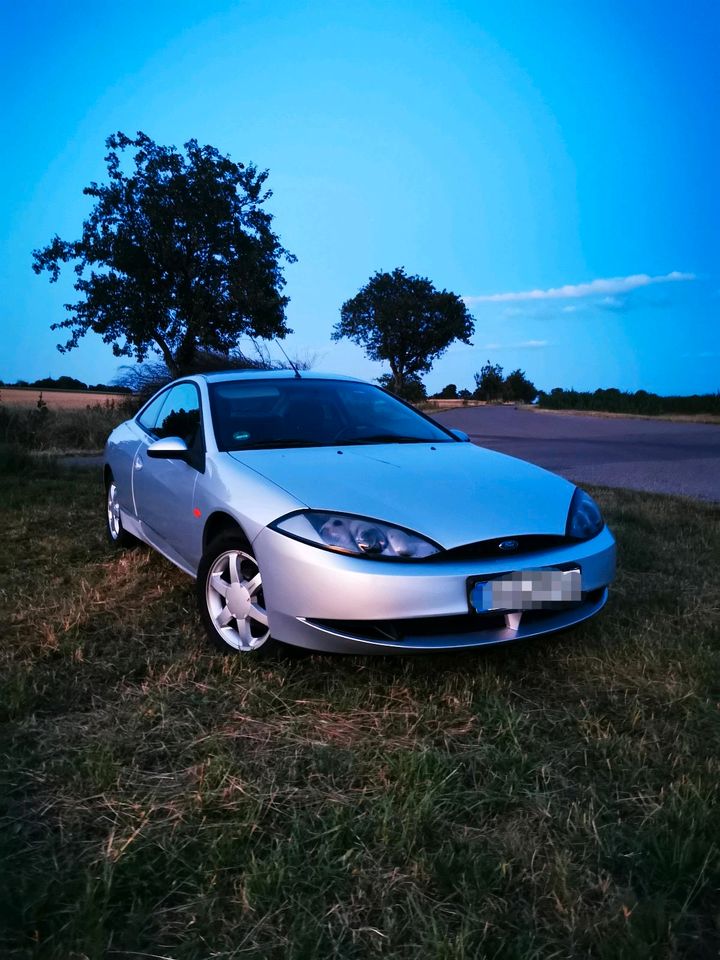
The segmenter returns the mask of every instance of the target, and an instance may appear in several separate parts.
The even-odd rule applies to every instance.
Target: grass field
[[[38,401],[41,396],[44,404],[51,410],[83,410],[90,406],[102,406],[108,404],[120,405],[127,400],[127,393],[113,393],[107,392],[43,389],[35,387],[29,388],[17,388],[1,387],[0,392],[0,401],[9,406],[28,409],[37,408]]]
[[[610,604],[595,622],[558,638],[459,656],[377,660],[319,657],[255,664],[210,653],[198,627],[189,579],[146,549],[113,555],[104,543],[101,487],[93,471],[0,476],[4,548],[0,557],[0,713],[0,957],[62,960],[163,957],[175,960],[307,958],[476,958],[716,959],[720,945],[720,534],[718,506],[614,490],[596,490],[619,541],[619,576]]]

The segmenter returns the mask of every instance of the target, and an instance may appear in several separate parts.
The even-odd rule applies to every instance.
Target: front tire
[[[276,651],[279,645],[270,635],[262,588],[262,580],[258,564],[250,547],[238,535],[221,537],[212,542],[203,556],[198,569],[196,589],[200,615],[210,641],[216,648],[226,653],[240,653],[258,659]]]
[[[114,478],[110,475],[106,493],[106,531],[108,540],[113,547],[120,548],[127,548],[135,546],[138,542],[136,538],[125,530],[122,523],[118,490]]]

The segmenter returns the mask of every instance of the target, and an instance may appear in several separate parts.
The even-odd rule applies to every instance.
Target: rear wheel
[[[106,509],[107,522],[106,527],[107,537],[112,545],[119,548],[126,547],[132,547],[138,543],[137,539],[126,531],[122,523],[118,490],[114,479],[111,475],[107,486]]]
[[[259,567],[250,547],[238,535],[221,537],[212,542],[205,552],[198,569],[197,584],[197,596],[201,617],[211,643],[223,652],[248,654],[255,658],[263,657],[277,650],[279,644],[270,635]]]

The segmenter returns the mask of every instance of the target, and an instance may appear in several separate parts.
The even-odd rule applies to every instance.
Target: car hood
[[[310,508],[355,514],[406,527],[432,539],[446,549],[482,540],[535,534],[564,535],[568,512],[575,485],[530,463],[470,444],[460,442],[431,444],[398,444],[241,451],[229,455],[274,483]]]

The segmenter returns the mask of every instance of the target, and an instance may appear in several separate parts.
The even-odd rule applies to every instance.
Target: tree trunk
[[[197,353],[197,344],[193,335],[186,333],[177,351],[175,359],[175,363],[178,369],[178,375],[184,375],[195,372],[194,366]]]
[[[397,363],[390,359],[390,364],[392,376],[392,390],[395,394],[400,395],[405,380],[404,371]]]
[[[173,377],[177,377],[179,372],[175,359],[169,347],[160,333],[156,331],[153,335],[153,338],[159,347],[166,365],[169,371]]]

